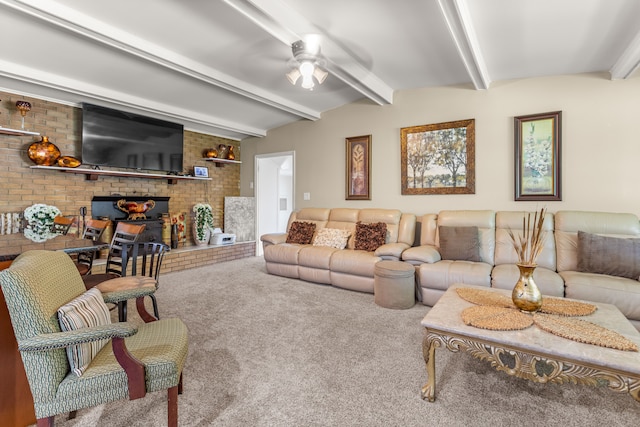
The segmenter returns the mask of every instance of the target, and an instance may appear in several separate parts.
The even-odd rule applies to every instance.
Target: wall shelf
[[[203,158],[203,160],[207,161],[214,162],[216,167],[223,167],[225,163],[228,164],[241,164],[242,162],[238,160],[234,160],[215,158]]]
[[[213,178],[186,176],[171,175],[120,171],[112,171],[93,169],[75,168],[71,168],[51,166],[41,166],[38,165],[29,167],[33,169],[54,170],[66,173],[79,174],[84,174],[87,180],[95,181],[100,176],[117,176],[135,178],[162,179],[166,179],[169,184],[175,184],[180,180],[194,180],[209,181]]]
[[[25,136],[38,136],[41,134],[37,132],[32,132],[19,129],[13,129],[0,127],[0,134],[10,135]]]

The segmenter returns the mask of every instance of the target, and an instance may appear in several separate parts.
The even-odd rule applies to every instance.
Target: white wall
[[[478,91],[468,87],[442,87],[396,92],[393,105],[379,106],[364,100],[327,112],[317,122],[301,121],[269,131],[267,137],[246,139],[241,143],[243,158],[241,177],[241,193],[245,196],[254,195],[248,184],[253,181],[253,155],[285,151],[296,151],[295,209],[306,207],[383,207],[421,214],[447,209],[532,210],[545,206],[551,211],[567,209],[640,213],[640,194],[637,169],[640,156],[640,78],[612,82],[606,74],[580,74],[501,82],[494,83],[488,91]],[[400,129],[406,127],[475,118],[476,134],[476,195],[401,195],[400,170]],[[513,117],[562,110],[562,202],[514,202],[514,150]],[[372,134],[372,201],[345,201],[345,137]],[[311,200],[305,201],[302,196],[305,191],[311,193]]]

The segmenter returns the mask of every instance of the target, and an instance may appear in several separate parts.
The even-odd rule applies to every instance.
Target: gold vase
[[[542,296],[538,288],[533,279],[533,275],[536,265],[531,265],[517,264],[518,268],[520,272],[520,276],[512,291],[512,300],[516,307],[523,311],[532,312],[539,310],[542,305]]]
[[[27,152],[28,156],[35,164],[45,166],[51,166],[57,163],[57,161],[61,154],[59,148],[49,140],[48,136],[42,136],[42,140],[31,144],[28,148]]]

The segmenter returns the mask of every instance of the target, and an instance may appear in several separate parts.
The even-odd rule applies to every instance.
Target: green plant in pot
[[[197,245],[203,245],[208,244],[214,226],[213,221],[213,210],[210,204],[204,203],[199,203],[193,206],[194,217],[193,232],[194,240]]]

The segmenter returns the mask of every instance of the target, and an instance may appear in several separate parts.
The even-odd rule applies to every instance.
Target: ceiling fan
[[[320,52],[320,36],[316,35],[307,35],[304,40],[299,40],[291,44],[292,50],[293,58],[288,61],[288,65],[291,69],[286,75],[291,84],[296,85],[297,81],[302,77],[301,87],[305,89],[313,90],[316,80],[318,84],[322,84],[329,74],[324,68],[326,63]]]

